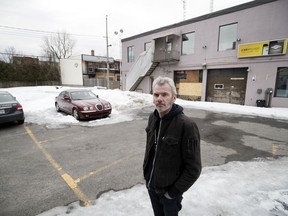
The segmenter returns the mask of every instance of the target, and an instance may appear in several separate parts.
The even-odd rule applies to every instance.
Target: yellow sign
[[[238,50],[238,58],[255,57],[263,56],[280,55],[286,54],[287,42],[286,38],[282,40],[269,41],[247,44],[243,44],[239,45]]]

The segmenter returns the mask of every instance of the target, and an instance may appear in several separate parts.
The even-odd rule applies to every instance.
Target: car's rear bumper
[[[19,110],[13,113],[9,114],[0,115],[0,123],[4,123],[18,121],[24,121],[25,117],[24,116],[24,112],[21,110]]]

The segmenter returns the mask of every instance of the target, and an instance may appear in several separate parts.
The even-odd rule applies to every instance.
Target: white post
[[[120,52],[119,59],[119,63],[120,79],[120,87],[121,91],[123,89],[122,84],[123,86],[122,82],[123,84],[122,77],[122,47],[121,40],[121,36],[123,33],[124,32],[123,29],[120,29],[119,32],[117,31],[114,32],[115,35],[118,35],[119,33],[119,54]]]
[[[107,87],[109,90],[109,51],[108,36],[108,15],[106,15],[106,46],[107,60],[106,59],[107,66],[107,72],[106,76],[107,82]]]

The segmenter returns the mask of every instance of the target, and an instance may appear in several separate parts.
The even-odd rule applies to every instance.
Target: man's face
[[[153,90],[153,101],[160,116],[161,117],[162,117],[170,111],[172,106],[176,99],[176,97],[172,92],[172,90],[168,83],[166,83],[162,85],[156,85]]]

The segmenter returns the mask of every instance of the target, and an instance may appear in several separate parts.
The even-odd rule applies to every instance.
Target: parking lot
[[[66,205],[79,199],[83,206],[93,204],[93,200],[110,190],[120,190],[144,183],[142,176],[142,163],[145,145],[145,128],[149,112],[153,109],[149,107],[139,111],[137,120],[93,127],[73,126],[68,125],[62,128],[49,129],[42,125],[32,124],[16,125],[8,124],[0,126],[0,177],[0,185],[1,189],[0,198],[0,215],[6,216],[35,215],[55,207]],[[247,161],[259,157],[273,157],[288,156],[288,121],[282,121],[264,118],[215,113],[201,110],[186,109],[186,114],[194,118],[199,127],[201,134],[203,167],[223,164],[232,161]]]

